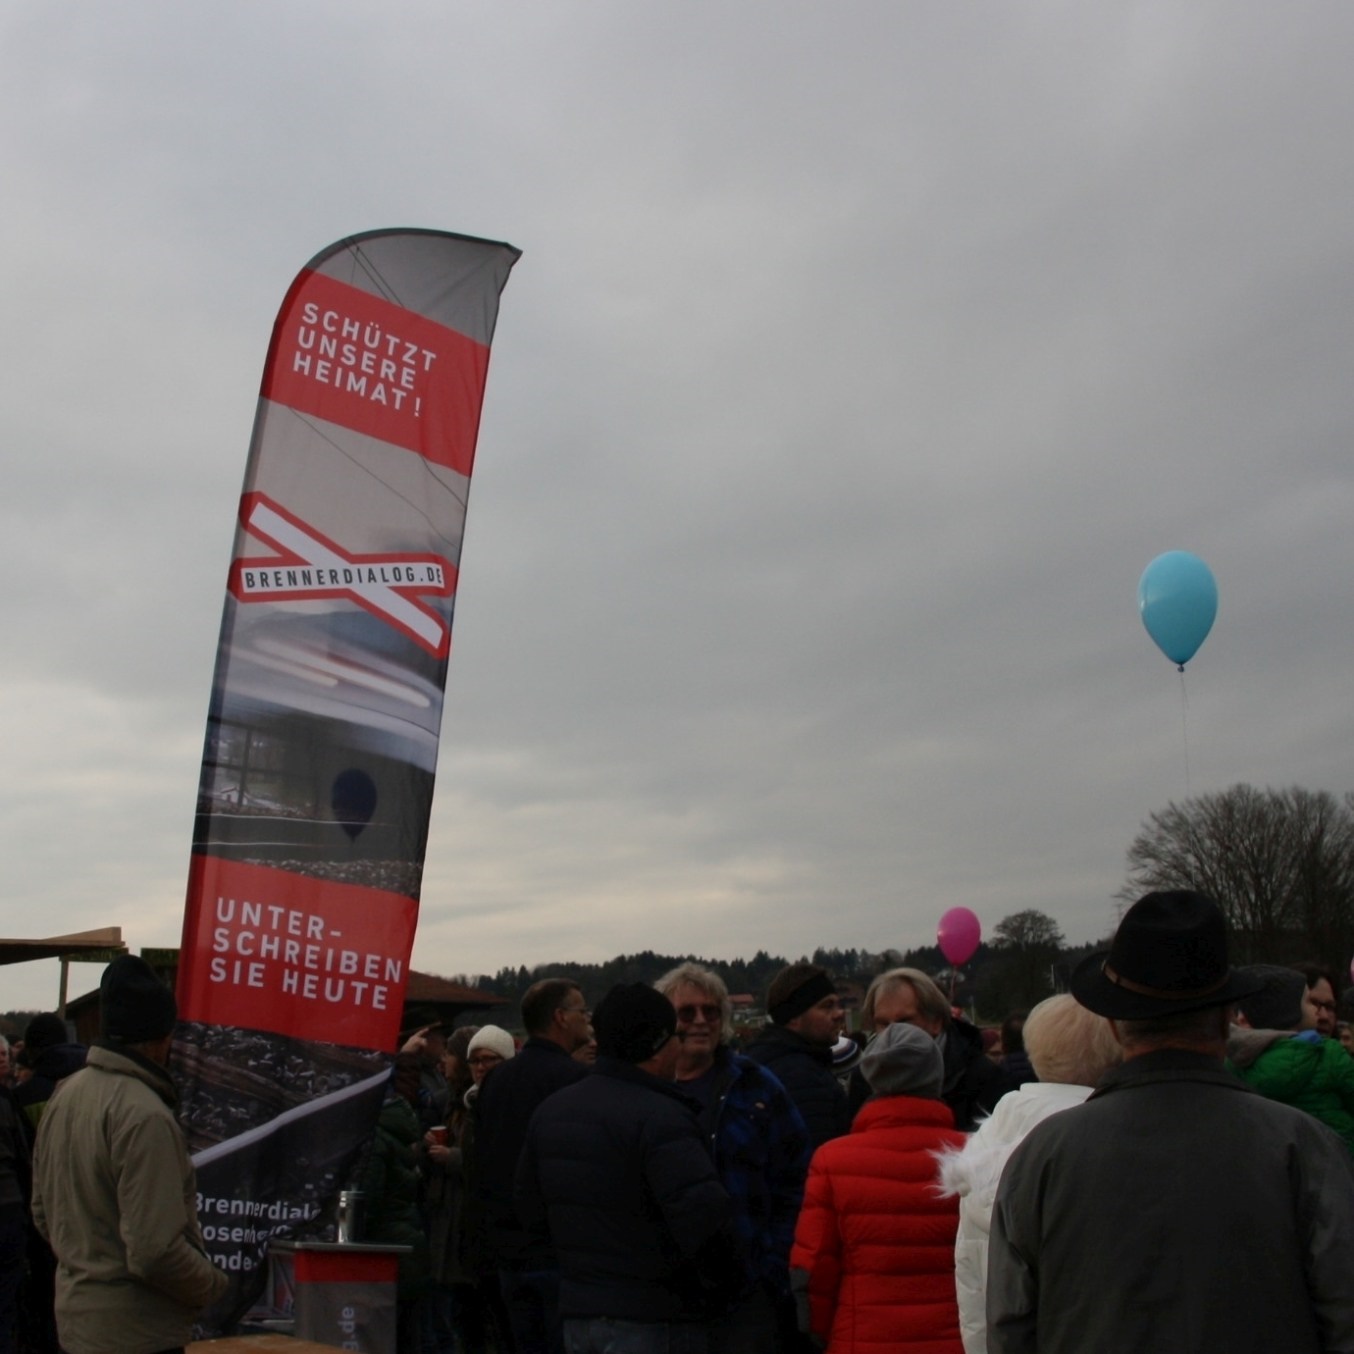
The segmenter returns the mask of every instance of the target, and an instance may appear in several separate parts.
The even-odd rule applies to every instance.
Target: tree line
[[[1126,881],[1116,896],[1126,902],[1155,889],[1191,889],[1210,894],[1224,908],[1233,930],[1233,962],[1318,963],[1334,972],[1338,991],[1354,954],[1354,793],[1339,799],[1325,791],[1259,789],[1242,783],[1224,791],[1188,799],[1149,816],[1128,848]],[[937,945],[879,951],[824,946],[803,957],[830,969],[840,983],[864,990],[877,974],[896,966],[916,967],[932,975],[948,992],[953,975],[956,1002],[986,1024],[1065,989],[1072,969],[1087,953],[1107,947],[1109,936],[1087,945],[1069,946],[1055,920],[1035,908],[1003,917],[964,968],[954,975]],[[692,959],[719,974],[733,994],[750,993],[760,1009],[768,982],[792,958],[760,949],[751,959],[721,959],[691,954],[659,954],[648,950],[596,963],[565,962],[502,968],[493,975],[461,975],[459,980],[506,998],[515,1006],[531,983],[548,974],[572,978],[594,1004],[617,982],[652,982],[681,962]]]
[[[764,995],[772,978],[793,959],[806,959],[830,970],[840,986],[864,992],[875,975],[902,965],[930,973],[948,991],[951,972],[940,949],[933,944],[903,951],[821,947],[806,955],[789,956],[760,950],[750,959],[722,959],[693,954],[661,954],[650,950],[620,955],[600,963],[560,962],[501,968],[496,974],[457,974],[456,980],[508,999],[514,1011],[531,984],[548,975],[575,980],[590,1003],[595,1004],[617,983],[652,983],[678,964],[692,960],[720,975],[732,994],[751,994],[758,1018],[763,1014]],[[997,1022],[1014,1009],[1025,1009],[1064,986],[1071,965],[1092,947],[1068,948],[1055,921],[1039,911],[1023,911],[998,922],[992,942],[984,942],[968,964],[955,974],[955,1001],[984,1021]]]

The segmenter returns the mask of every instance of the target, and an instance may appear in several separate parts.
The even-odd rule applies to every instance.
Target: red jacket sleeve
[[[802,1271],[806,1276],[810,1307],[811,1332],[825,1339],[830,1334],[836,1309],[841,1278],[842,1246],[830,1175],[822,1166],[822,1151],[816,1153],[811,1164],[791,1255],[791,1269]]]

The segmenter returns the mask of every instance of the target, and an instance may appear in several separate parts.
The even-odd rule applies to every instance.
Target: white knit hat
[[[477,1050],[483,1048],[498,1054],[505,1060],[511,1059],[517,1050],[512,1035],[500,1027],[490,1024],[480,1028],[470,1041],[467,1050],[467,1058]]]

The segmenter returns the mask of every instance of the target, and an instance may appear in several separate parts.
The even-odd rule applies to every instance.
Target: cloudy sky
[[[415,225],[507,240],[525,251],[503,297],[472,491],[416,964],[445,974],[650,948],[722,956],[929,943],[946,907],[971,906],[986,925],[1036,906],[1084,942],[1109,930],[1130,840],[1152,810],[1235,783],[1354,790],[1354,477],[1354,81],[1354,10],[1343,4],[652,3],[129,3],[0,2],[0,426],[3,439],[0,850],[5,935],[38,936],[119,924],[131,946],[177,944],[204,724],[237,498],[272,319],[296,270],[340,235]],[[1220,583],[1220,618],[1183,682],[1141,628],[1135,590],[1147,562],[1174,547],[1206,558]],[[54,1003],[56,964],[5,969],[0,1007]]]

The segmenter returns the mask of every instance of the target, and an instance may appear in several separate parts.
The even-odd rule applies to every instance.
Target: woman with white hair
[[[1038,1078],[1005,1095],[963,1147],[939,1153],[941,1190],[960,1197],[960,1219],[955,1249],[956,1285],[964,1354],[987,1354],[985,1302],[990,1221],[997,1188],[1004,1166],[1017,1145],[1036,1124],[1055,1113],[1084,1102],[1104,1073],[1121,1060],[1122,1053],[1107,1020],[1089,1011],[1065,993],[1043,1001],[1031,1011],[1024,1025],[1024,1046]]]

